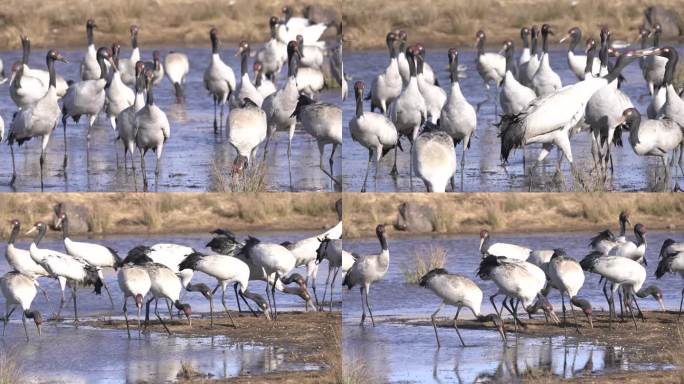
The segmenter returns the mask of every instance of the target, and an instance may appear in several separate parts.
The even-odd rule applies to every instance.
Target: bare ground
[[[372,194],[344,193],[344,210],[345,232],[348,238],[371,236],[377,224],[385,224],[391,227],[396,222],[399,204],[409,201],[432,207],[434,215],[432,223],[436,233],[477,233],[484,228],[502,232],[533,232],[590,231],[616,227],[619,211],[628,210],[634,223],[640,222],[650,229],[667,229],[684,228],[684,194],[678,193],[480,193],[448,194],[406,193],[380,193]]]
[[[224,335],[236,342],[243,342],[284,348],[288,352],[285,357],[288,364],[300,364],[304,363],[320,365],[322,369],[318,371],[306,372],[280,372],[254,376],[243,376],[210,382],[252,383],[334,383],[341,370],[341,316],[340,312],[283,312],[278,314],[278,321],[269,321],[262,317],[256,318],[249,314],[242,314],[238,317],[233,313],[237,328],[233,328],[228,318],[215,316],[213,329],[210,325],[208,314],[203,314],[201,319],[193,319],[191,329],[184,320],[165,321],[172,334],[190,337]],[[124,321],[98,321],[87,321],[83,325],[121,330],[126,328]],[[196,372],[197,376],[193,378],[179,377],[181,382],[204,383],[210,380],[201,377],[201,372]],[[165,333],[164,329],[158,321],[151,321],[149,332]]]

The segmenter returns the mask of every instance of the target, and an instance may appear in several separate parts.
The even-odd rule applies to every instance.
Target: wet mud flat
[[[186,375],[178,375],[179,382],[204,382],[259,383],[263,382],[276,383],[333,383],[341,366],[339,343],[341,331],[341,312],[279,312],[277,321],[269,321],[262,316],[257,318],[249,313],[241,313],[231,312],[237,327],[233,327],[229,318],[223,314],[214,314],[214,326],[210,327],[209,314],[201,314],[201,318],[192,317],[192,328],[184,318],[171,320],[165,318],[164,322],[174,336],[186,337],[190,339],[198,337],[226,337],[232,342],[264,346],[284,350],[283,361],[278,364],[294,368],[292,369],[265,371],[255,374],[243,371],[239,376],[233,377],[218,378],[199,371],[190,370]],[[97,320],[82,322],[82,325],[99,328],[126,330],[125,321],[118,320]],[[148,332],[165,335],[165,328],[151,315]],[[131,321],[131,337],[137,337],[136,323]],[[303,368],[297,371],[296,367]]]
[[[636,317],[637,330],[630,316],[626,314],[624,321],[613,321],[613,328],[609,329],[608,313],[603,311],[594,311],[592,330],[581,311],[576,311],[580,333],[576,330],[571,311],[567,311],[567,327],[563,328],[562,313],[557,311],[561,324],[547,324],[541,314],[534,315],[532,321],[525,315],[519,315],[526,326],[518,328],[520,338],[540,338],[566,336],[574,342],[601,345],[620,350],[622,363],[618,370],[612,369],[606,365],[602,371],[596,372],[589,369],[570,378],[564,378],[542,369],[537,369],[521,372],[520,379],[526,382],[557,382],[569,380],[576,382],[624,382],[631,383],[642,382],[653,383],[681,381],[684,377],[680,368],[684,361],[684,335],[682,331],[682,322],[677,320],[678,311],[644,311],[645,320]],[[469,341],[468,330],[490,330],[495,332],[495,325],[464,318],[458,320],[458,326],[467,345]],[[458,337],[453,328],[453,318],[440,317],[436,319],[441,341],[451,338],[458,341]],[[425,319],[407,318],[386,318],[383,322],[416,326],[432,327],[428,315]],[[517,344],[512,318],[504,318],[508,348]]]

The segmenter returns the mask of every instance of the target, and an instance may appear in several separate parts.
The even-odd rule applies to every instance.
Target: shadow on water
[[[615,372],[672,369],[672,364],[641,363],[633,358],[637,351],[615,345],[581,342],[571,337],[520,337],[516,340],[512,336],[504,347],[499,336],[495,331],[470,330],[463,336],[468,347],[462,348],[453,329],[440,328],[441,339],[444,344],[441,349],[436,349],[433,331],[430,326],[417,326],[384,322],[373,328],[362,328],[354,324],[344,325],[345,337],[343,351],[344,358],[348,361],[362,361],[369,376],[380,381],[408,383],[425,383],[518,382],[525,378],[541,378],[554,376],[565,378],[581,377]]]
[[[210,52],[209,48],[180,48],[174,50],[188,54],[191,69],[184,85],[186,100],[182,105],[175,104],[174,88],[166,78],[155,89],[155,102],[168,116],[172,133],[163,151],[158,191],[189,191],[220,190],[225,187],[217,177],[216,169],[226,174],[231,172],[235,151],[223,135],[213,135],[213,104],[203,85],[203,74]],[[125,171],[123,165],[123,151],[121,142],[115,142],[116,135],[105,115],[101,114],[92,130],[89,157],[86,153],[86,118],[81,118],[79,123],[68,122],[67,129],[69,162],[65,179],[62,171],[63,145],[63,130],[60,122],[51,136],[47,149],[45,180],[45,191],[142,191],[142,179],[139,169],[140,155],[135,152],[137,174],[135,179],[131,170]],[[319,154],[316,140],[298,128],[293,139],[292,156],[292,169],[294,189],[298,191],[330,191],[330,179],[319,170]],[[10,150],[4,141],[0,148],[0,191],[40,191],[39,157],[41,141],[33,139],[15,149],[17,178],[14,190],[7,185],[12,173]],[[287,134],[279,131],[270,147],[265,189],[269,191],[290,191],[287,164]],[[78,67],[85,50],[67,50],[61,52],[71,63],[57,65],[56,72],[66,79],[78,79]],[[16,109],[6,83],[0,86],[0,113],[9,131],[12,115]],[[223,60],[239,74],[239,63],[233,47],[221,51]],[[45,50],[33,50],[29,62],[32,68],[44,69],[45,64]],[[321,101],[339,104],[339,90],[325,90],[319,95]],[[151,192],[155,190],[154,173],[154,156],[150,151],[146,159]],[[21,51],[0,52],[7,67],[21,58]],[[335,175],[341,175],[341,152],[338,149],[335,160]],[[143,60],[149,60],[154,48],[142,46]],[[162,59],[171,48],[161,48]],[[122,52],[122,57],[128,57],[128,52]],[[264,145],[259,150],[260,157]]]

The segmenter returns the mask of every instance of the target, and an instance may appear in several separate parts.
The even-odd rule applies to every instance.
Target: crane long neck
[[[593,65],[595,53],[595,50],[596,49],[592,48],[588,50],[585,68],[585,74],[590,73],[592,73],[593,69]]]
[[[356,117],[359,118],[364,115],[363,100],[363,96],[361,92],[358,92],[356,98]]]
[[[100,69],[101,73],[100,75],[100,79],[106,79],[106,73],[107,73],[105,64],[104,57],[98,55],[97,59]]]
[[[637,240],[636,246],[640,246],[646,243],[646,241],[643,235],[639,232],[635,231],[635,236]]]
[[[218,54],[218,40],[216,36],[215,35],[211,35],[212,53],[213,54]]]
[[[22,64],[27,65],[28,63],[29,58],[30,54],[30,43],[27,39],[22,39]]]
[[[537,53],[537,43],[538,41],[536,33],[532,33],[531,42],[531,46],[530,50],[532,55],[536,55]]]
[[[529,38],[527,34],[523,34],[521,38],[523,43],[523,48],[529,48]]]
[[[678,61],[678,57],[677,53],[673,50],[667,62],[663,79],[665,84],[669,85],[673,84],[675,70]]]
[[[510,71],[512,74],[514,70],[515,69],[513,57],[513,51],[512,47],[509,47],[506,51],[506,72]]]
[[[453,56],[453,60],[450,65],[450,78],[452,85],[453,83],[457,83],[459,82],[458,69],[458,55]]]
[[[386,237],[384,234],[385,233],[380,233],[378,237],[379,240],[381,245],[382,251],[388,251],[388,247]]]
[[[621,219],[620,222],[620,236],[623,237],[625,236],[626,229],[626,225],[625,221]]]
[[[248,73],[248,62],[249,52],[250,54],[249,48],[246,48],[241,54],[241,73],[243,76]]]
[[[132,49],[134,49],[138,48],[138,44],[137,33],[133,33],[131,39],[131,43]]]
[[[147,98],[146,102],[148,106],[150,106],[154,105],[154,101],[153,88],[152,79],[150,79],[149,82],[149,84],[147,88]]]
[[[18,225],[16,226],[14,226],[10,235],[10,237],[8,241],[8,244],[14,244],[14,242],[15,242],[20,230],[20,226]]]
[[[635,114],[628,117],[626,123],[629,128],[630,135],[629,135],[631,143],[639,143],[639,134],[641,118],[640,114]]]
[[[54,65],[54,60],[52,57],[48,56],[47,61],[46,59],[49,75],[49,87],[56,88],[56,77]]]
[[[543,53],[547,53],[548,51],[548,31],[547,33],[543,33],[542,38],[542,47]]]
[[[417,71],[416,69],[417,74],[423,74],[424,64],[424,60],[422,56],[417,60]]]
[[[68,220],[66,217],[62,222],[63,238],[63,239],[67,239],[69,235],[68,234]]]
[[[39,229],[37,234],[34,240],[35,245],[38,245],[45,235],[46,229],[45,231],[45,226],[41,226]]]
[[[478,47],[478,56],[479,56],[485,53],[484,52],[485,37],[483,37],[479,39],[477,49]]]
[[[660,32],[656,31],[654,34],[653,42],[653,46],[657,48],[659,46],[660,36]]]
[[[87,39],[88,45],[93,45],[94,43],[93,31],[93,27],[89,25],[88,25],[86,29],[87,33]]]
[[[407,55],[407,60],[408,60],[410,76],[412,77],[416,77],[416,66],[415,59],[413,55]]]
[[[619,77],[622,70],[630,63],[636,58],[632,57],[629,57],[622,56],[618,60],[614,67],[610,71],[604,78],[609,84]]]
[[[570,52],[574,52],[581,39],[581,33],[575,33],[577,34],[573,34],[571,39],[570,41],[569,50]]]
[[[289,59],[288,64],[288,77],[296,77],[298,69],[298,61],[297,54],[293,53]]]

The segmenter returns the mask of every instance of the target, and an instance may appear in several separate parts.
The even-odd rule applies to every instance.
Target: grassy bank
[[[159,233],[208,231],[220,226],[236,230],[253,230],[257,229],[280,230],[319,229],[336,224],[335,202],[340,195],[327,193],[305,194],[290,193],[238,194],[214,193],[163,193],[153,194],[131,193],[80,193],[58,194],[18,193],[4,195],[0,200],[0,233],[5,239],[9,231],[8,221],[15,218],[20,220],[25,227],[38,220],[52,221],[54,204],[62,202],[77,208],[87,222],[90,232],[98,234]]]
[[[375,225],[382,223],[392,226],[396,221],[400,203],[411,201],[432,207],[432,224],[437,233],[477,233],[483,228],[504,232],[546,232],[580,230],[592,230],[617,227],[617,218],[621,210],[628,210],[634,223],[640,222],[650,229],[684,228],[684,195],[675,193],[508,193],[427,194],[385,193],[381,194],[345,194],[344,210],[345,232],[347,237],[361,237],[372,236]]]
[[[153,45],[205,45],[210,48],[208,32],[211,27],[218,27],[220,39],[225,43],[237,42],[243,39],[254,42],[266,41],[269,37],[268,18],[273,15],[282,17],[281,10],[285,4],[293,7],[296,16],[300,16],[303,7],[314,1],[292,0],[250,1],[244,0],[147,0],[143,1],[125,0],[57,0],[48,2],[41,0],[6,0],[0,11],[0,49],[19,48],[19,33],[28,33],[35,47],[85,47],[85,21],[93,17],[98,25],[94,40],[99,44],[108,45],[119,40],[125,48],[130,43],[129,26],[134,23],[140,26],[139,40],[142,48]],[[317,0],[314,4],[339,9],[339,0]],[[326,33],[333,37],[335,30],[329,29]]]
[[[615,1],[567,0],[558,1],[532,0],[433,0],[428,7],[425,3],[408,0],[395,0],[390,7],[380,0],[350,0],[343,3],[343,16],[346,28],[345,33],[350,38],[350,49],[385,48],[385,33],[395,28],[405,29],[408,33],[410,41],[436,46],[473,46],[475,33],[480,29],[485,29],[489,43],[498,46],[506,39],[514,39],[516,46],[520,46],[519,29],[525,25],[549,23],[558,31],[551,41],[555,44],[570,27],[580,26],[586,36],[597,36],[601,25],[610,26],[615,39],[634,40],[638,34],[636,29],[642,22],[644,8],[656,4],[681,10],[682,0],[619,0]]]

